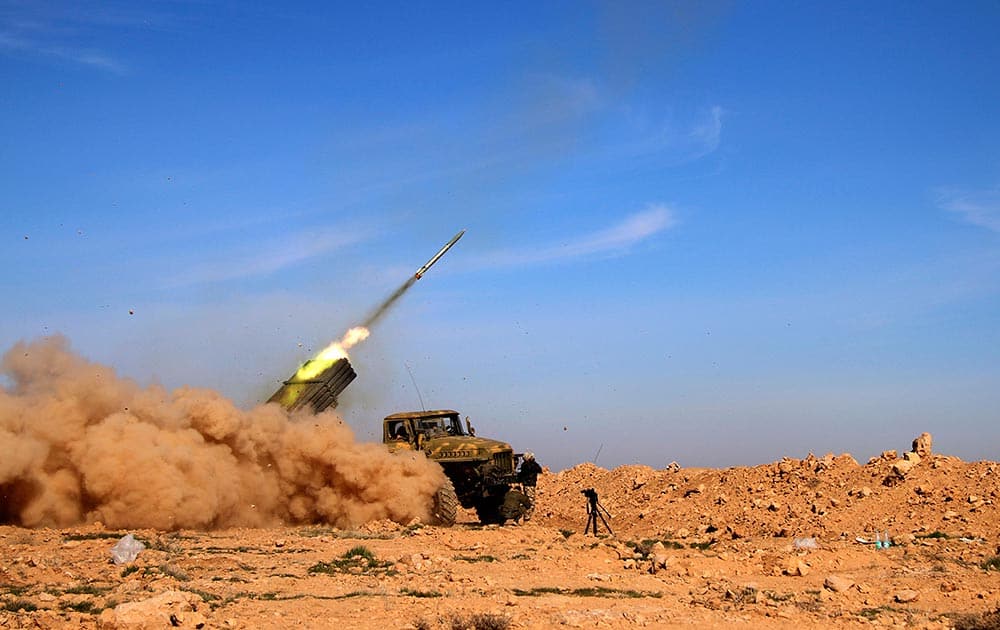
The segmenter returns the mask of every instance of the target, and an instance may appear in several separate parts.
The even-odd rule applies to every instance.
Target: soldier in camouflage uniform
[[[530,502],[530,506],[524,516],[524,520],[529,520],[533,512],[535,504],[537,477],[542,472],[542,468],[536,461],[532,452],[526,452],[518,474],[518,480],[524,489],[524,493]]]
[[[525,494],[515,490],[510,490],[504,498],[504,501],[499,510],[502,517],[510,522],[517,522],[519,519],[528,520],[532,506],[531,502]]]

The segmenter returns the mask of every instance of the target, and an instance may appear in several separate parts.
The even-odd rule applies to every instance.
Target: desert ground
[[[11,628],[206,628],[319,627],[364,628],[734,627],[817,628],[837,627],[1000,628],[1000,567],[997,462],[969,462],[929,452],[930,440],[901,455],[891,450],[863,464],[846,455],[787,459],[759,466],[722,469],[628,466],[607,470],[587,463],[539,477],[537,510],[530,522],[480,527],[470,511],[452,528],[377,520],[348,531],[324,525],[204,531],[109,530],[97,522],[66,529],[0,527],[0,627]],[[601,522],[599,535],[586,534],[586,488],[596,489],[613,534]],[[128,532],[147,545],[132,563],[113,564],[110,548]],[[863,541],[888,532],[892,546],[882,549]]]

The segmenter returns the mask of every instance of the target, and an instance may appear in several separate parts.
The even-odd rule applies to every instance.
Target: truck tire
[[[443,526],[451,526],[455,523],[459,504],[455,489],[451,480],[447,478],[445,482],[440,488],[434,496],[431,515],[432,524]]]

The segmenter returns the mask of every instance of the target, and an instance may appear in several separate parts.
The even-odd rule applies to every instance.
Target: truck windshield
[[[461,425],[457,415],[450,415],[427,418],[420,418],[417,422],[420,430],[429,435],[464,435]]]

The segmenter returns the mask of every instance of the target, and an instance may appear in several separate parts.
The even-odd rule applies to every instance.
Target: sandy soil
[[[983,614],[1000,609],[1000,521],[997,517],[997,464],[932,455],[906,460],[890,452],[861,466],[848,455],[790,459],[752,468],[655,470],[637,465],[608,470],[586,464],[539,478],[539,506],[532,521],[518,525],[479,527],[470,512],[452,529],[377,521],[350,532],[321,525],[290,528],[163,532],[148,530],[130,532],[148,545],[131,565],[111,564],[110,548],[126,531],[106,531],[99,523],[63,530],[0,527],[0,627],[207,628],[309,627],[414,628],[672,627],[676,626],[808,628],[878,626],[943,628],[1000,627],[1000,620]],[[593,486],[610,514],[614,534],[583,535],[586,500],[579,491]],[[856,541],[888,530],[894,545],[884,550]]]

